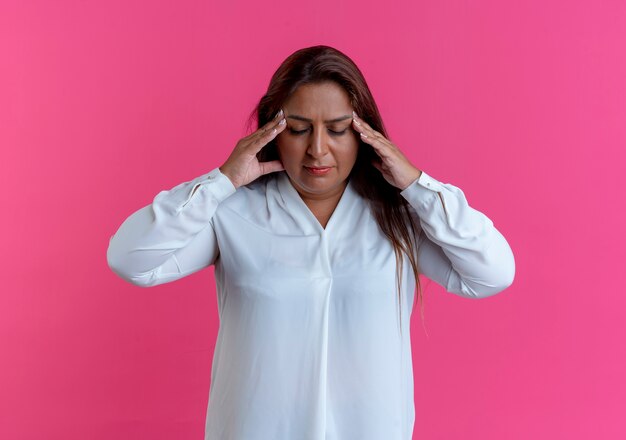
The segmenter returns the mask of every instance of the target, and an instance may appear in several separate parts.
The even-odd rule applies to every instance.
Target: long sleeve
[[[418,217],[421,228],[418,244],[418,266],[423,274],[444,287],[448,292],[470,298],[482,298],[497,294],[511,285],[515,274],[515,260],[511,249],[505,238],[494,226],[493,222],[483,213],[470,207],[462,190],[453,185],[439,181],[422,171],[420,176],[400,193],[409,203]]]
[[[107,253],[108,265],[114,273],[133,284],[142,287],[149,287],[174,281],[198,271],[203,268],[213,264],[219,253],[217,241],[211,220],[220,202],[237,191],[235,187],[227,176],[217,168],[194,179],[158,193],[153,199],[153,203],[138,210],[125,220],[114,235],[110,237]]]

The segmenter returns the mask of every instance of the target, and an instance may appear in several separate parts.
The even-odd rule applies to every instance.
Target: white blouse
[[[283,171],[273,173],[274,178],[265,184],[258,180],[238,188],[217,168],[199,177],[158,193],[152,202],[127,218],[110,240],[107,253],[108,265],[118,275],[136,286],[147,287],[172,282],[214,264],[220,324],[212,363],[210,392],[206,417],[205,440],[349,440],[411,440],[414,423],[414,392],[410,336],[410,319],[416,284],[408,257],[404,255],[402,286],[402,322],[400,328],[395,256],[392,245],[380,230],[364,199],[348,184],[325,229],[321,226]],[[420,272],[452,293],[469,298],[484,298],[502,291],[514,281],[515,265],[512,249],[487,216],[469,206],[463,192],[457,186],[440,182],[424,172],[401,193],[419,220],[418,264]]]

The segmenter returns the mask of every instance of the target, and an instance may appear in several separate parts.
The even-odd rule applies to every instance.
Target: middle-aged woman
[[[515,261],[508,243],[486,215],[470,207],[460,188],[440,181],[413,165],[386,134],[377,106],[361,72],[350,58],[329,46],[314,46],[295,51],[279,66],[255,111],[259,128],[239,141],[224,164],[202,175],[156,194],[152,203],[130,215],[110,240],[107,256],[111,270],[136,286],[148,287],[175,281],[214,264],[220,325],[212,365],[204,439],[237,440],[351,439],[368,440],[411,439],[415,419],[410,324],[419,272],[444,287],[446,291],[468,298],[484,298],[502,291],[514,281]]]

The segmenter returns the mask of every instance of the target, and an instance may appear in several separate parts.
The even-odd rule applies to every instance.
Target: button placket
[[[216,177],[213,175],[207,175],[206,179],[203,181],[196,183],[193,187],[188,197],[179,210],[183,208],[192,201],[192,200],[195,195],[197,190],[207,184],[213,181]]]
[[[448,213],[445,204],[443,196],[441,192],[437,192],[438,195],[443,208],[444,214],[449,225],[449,222],[450,224]]]

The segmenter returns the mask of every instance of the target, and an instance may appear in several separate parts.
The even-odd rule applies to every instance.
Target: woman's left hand
[[[412,165],[400,150],[380,133],[374,130],[353,111],[353,126],[360,134],[362,140],[372,146],[374,150],[381,159],[381,164],[373,160],[372,165],[379,170],[387,182],[396,187],[402,190],[406,188],[421,175],[421,171]]]

